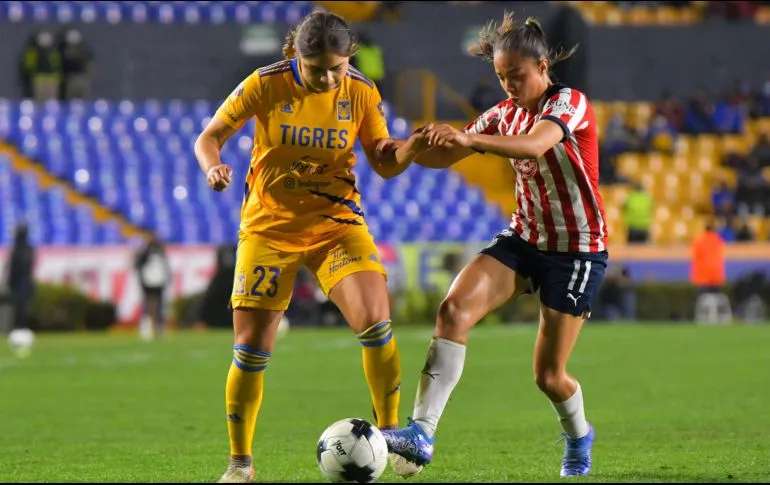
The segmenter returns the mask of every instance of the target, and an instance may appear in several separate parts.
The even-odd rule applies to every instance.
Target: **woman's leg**
[[[230,447],[231,463],[240,466],[251,466],[252,445],[256,422],[262,399],[264,383],[264,371],[268,364],[272,352],[278,326],[283,312],[279,311],[254,309],[237,309],[233,310],[234,338],[234,356],[228,373],[226,387],[226,413]]]
[[[513,297],[522,293],[529,287],[527,281],[513,270],[496,259],[486,254],[481,254],[465,267],[456,278],[438,311],[434,336],[430,345],[418,388],[413,414],[413,418],[430,436],[434,434],[439,420],[451,393],[459,381],[464,365],[466,345],[470,329],[487,314]]]
[[[360,271],[344,276],[329,292],[329,299],[336,304],[351,328],[357,335],[362,347],[362,359],[364,372],[369,388],[378,428],[390,428],[398,426],[398,409],[400,397],[400,359],[395,339],[392,334],[388,294],[385,278],[379,271]]]
[[[588,425],[585,419],[579,382],[567,372],[567,363],[576,342],[584,321],[583,317],[563,313],[543,305],[541,307],[539,327],[534,350],[533,367],[536,384],[543,393],[550,399],[558,413],[565,432],[574,438],[579,438],[588,434]]]

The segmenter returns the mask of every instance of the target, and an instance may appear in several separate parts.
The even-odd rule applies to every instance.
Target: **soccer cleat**
[[[593,427],[589,425],[589,431],[587,435],[580,438],[571,438],[565,432],[563,435],[565,442],[565,452],[562,461],[562,467],[560,473],[560,477],[586,476],[590,471],[592,463],[591,453],[595,435]]]
[[[227,469],[217,483],[251,483],[254,477],[255,472],[253,466],[250,465],[246,466],[230,463]]]
[[[427,465],[432,460],[434,439],[429,437],[420,426],[410,418],[409,425],[405,428],[390,430],[382,430],[382,433],[385,438],[390,453],[397,455],[420,468],[415,471],[415,467],[411,467],[413,474],[418,473],[422,468],[422,466]],[[394,471],[399,472],[395,464],[400,462],[403,466],[403,461],[392,458],[391,463],[394,467]],[[398,473],[403,476],[406,473]]]

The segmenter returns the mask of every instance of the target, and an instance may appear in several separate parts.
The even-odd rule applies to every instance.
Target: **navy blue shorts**
[[[480,252],[494,258],[513,270],[519,275],[531,281],[532,291],[539,291],[542,304],[560,312],[577,316],[590,316],[591,302],[603,279],[607,264],[608,255],[606,251],[598,253],[570,253],[543,251],[536,248],[509,231],[504,231],[496,236],[493,242]]]

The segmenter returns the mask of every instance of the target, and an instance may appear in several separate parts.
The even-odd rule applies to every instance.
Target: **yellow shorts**
[[[253,234],[239,240],[231,301],[231,308],[250,308],[282,311],[288,308],[291,298],[297,273],[303,264],[315,275],[321,289],[327,295],[333,287],[348,275],[363,271],[375,271],[386,276],[386,272],[381,262],[377,248],[366,226],[353,226],[329,241],[313,249],[305,251],[287,251],[279,249],[280,244]]]

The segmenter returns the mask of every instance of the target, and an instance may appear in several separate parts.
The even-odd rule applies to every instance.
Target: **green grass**
[[[6,345],[0,346],[0,481],[215,481],[226,466],[227,442],[224,414],[224,381],[231,356],[228,332],[174,333],[165,340],[146,344],[126,335],[39,335],[33,354],[24,360],[12,357]],[[650,325],[603,325],[592,323],[583,331],[570,366],[583,385],[588,417],[597,429],[592,481],[770,481],[770,326],[705,327]],[[563,444],[556,442],[560,431],[554,412],[533,383],[531,368],[534,326],[488,326],[474,330],[462,380],[448,406],[441,425],[434,463],[412,481],[556,481]],[[368,395],[362,375],[358,344],[347,330],[294,330],[278,344],[266,376],[267,387],[255,442],[256,481],[320,481],[314,455],[316,440],[328,423],[349,416],[370,417]],[[409,415],[430,332],[428,327],[397,329],[403,367],[402,421]],[[401,481],[387,469],[382,481]]]

